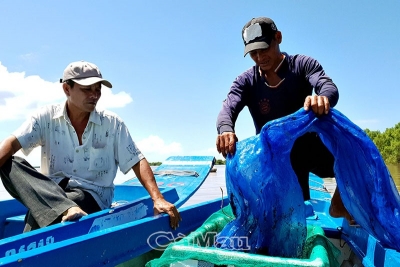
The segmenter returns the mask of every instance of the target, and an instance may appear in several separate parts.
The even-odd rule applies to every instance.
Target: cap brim
[[[269,46],[269,44],[265,42],[252,42],[254,43],[250,43],[245,46],[244,55],[245,56],[250,52],[254,50],[261,49],[267,49]]]
[[[112,88],[112,84],[108,81],[104,79],[97,77],[88,77],[90,78],[74,79],[70,79],[74,82],[84,86],[88,86],[94,84],[98,82],[100,82],[104,85],[109,88]]]

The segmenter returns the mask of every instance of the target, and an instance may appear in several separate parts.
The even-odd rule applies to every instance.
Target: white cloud
[[[36,59],[37,57],[37,55],[33,53],[25,53],[27,54],[23,54],[19,56],[19,58],[25,61],[32,61]]]
[[[64,101],[66,98],[59,82],[49,82],[36,75],[26,76],[24,72],[10,72],[0,63],[0,121],[23,119],[39,107],[45,105]],[[124,107],[133,100],[128,93],[124,92],[115,93],[106,87],[102,87],[102,97],[97,105],[101,108],[111,108]]]
[[[183,150],[181,144],[176,142],[173,142],[167,145],[164,140],[160,137],[152,135],[148,137],[137,142],[136,143],[138,147],[147,159],[150,162],[163,161],[170,156],[177,156],[182,155]],[[41,154],[41,148],[37,146],[27,157],[19,150],[15,155],[25,158],[31,165],[36,166],[40,166],[41,162],[40,163]],[[206,152],[205,153],[195,154],[193,155],[214,155]]]
[[[137,142],[136,142],[138,147],[143,153],[146,156],[147,153],[156,153],[162,155],[174,155],[181,154],[182,152],[182,147],[180,143],[174,142],[167,144],[164,141],[164,140],[157,136],[152,135],[150,136]]]
[[[128,93],[124,92],[120,92],[116,94],[113,94],[112,90],[108,87],[102,86],[101,93],[102,91],[102,95],[97,105],[100,109],[119,108],[123,107],[132,102],[132,99]]]

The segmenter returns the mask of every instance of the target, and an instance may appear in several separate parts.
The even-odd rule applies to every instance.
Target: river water
[[[398,190],[399,192],[400,190],[400,164],[392,164],[387,166],[395,183]]]

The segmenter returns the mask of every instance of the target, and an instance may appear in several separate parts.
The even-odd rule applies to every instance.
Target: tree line
[[[374,131],[368,130],[370,129],[365,129],[364,131],[377,147],[382,157],[386,164],[396,164],[400,163],[400,123],[397,123],[394,127],[388,128],[383,132],[377,131],[379,130]],[[216,159],[216,165],[225,165],[226,160]]]
[[[365,129],[364,131],[377,147],[382,157],[386,164],[396,164],[400,163],[400,123],[397,123],[394,127],[388,128],[383,132],[377,131],[379,130],[374,131],[368,130],[370,129]],[[225,165],[226,160],[216,159],[216,165]]]
[[[372,131],[366,128],[364,131],[374,143],[380,152],[386,164],[395,164],[400,163],[400,123],[397,123],[394,127],[388,128],[383,132],[377,131]],[[221,159],[217,159],[215,165],[225,165],[226,161]],[[154,166],[161,165],[161,162],[153,162],[149,165]]]
[[[381,154],[386,164],[395,164],[400,163],[400,123],[397,123],[393,128],[387,128],[384,132],[376,131],[372,131],[368,129],[363,130],[367,134],[377,147]]]

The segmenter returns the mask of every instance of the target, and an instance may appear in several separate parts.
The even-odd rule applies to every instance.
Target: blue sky
[[[58,82],[66,65],[73,61],[84,60],[92,62],[99,66],[105,78],[112,82],[113,90],[104,89],[99,105],[115,112],[125,121],[134,139],[149,161],[162,161],[171,155],[213,155],[222,160],[215,150],[216,131],[215,124],[217,115],[235,77],[254,64],[249,57],[244,58],[241,31],[244,24],[253,17],[266,16],[272,18],[283,35],[281,50],[291,54],[306,54],[318,60],[339,88],[340,98],[336,108],[361,128],[382,131],[393,126],[400,121],[399,88],[396,76],[400,78],[400,15],[400,1],[394,0],[380,1],[326,1],[319,0],[297,1],[251,1],[217,0],[165,1],[104,0],[92,1],[29,1],[1,0],[0,6],[0,140],[4,139],[22,123],[30,112],[42,105],[64,101],[65,97]],[[240,140],[255,134],[254,127],[246,108],[239,117],[236,128],[237,134]],[[39,164],[39,153],[35,152],[27,158],[34,164]]]

